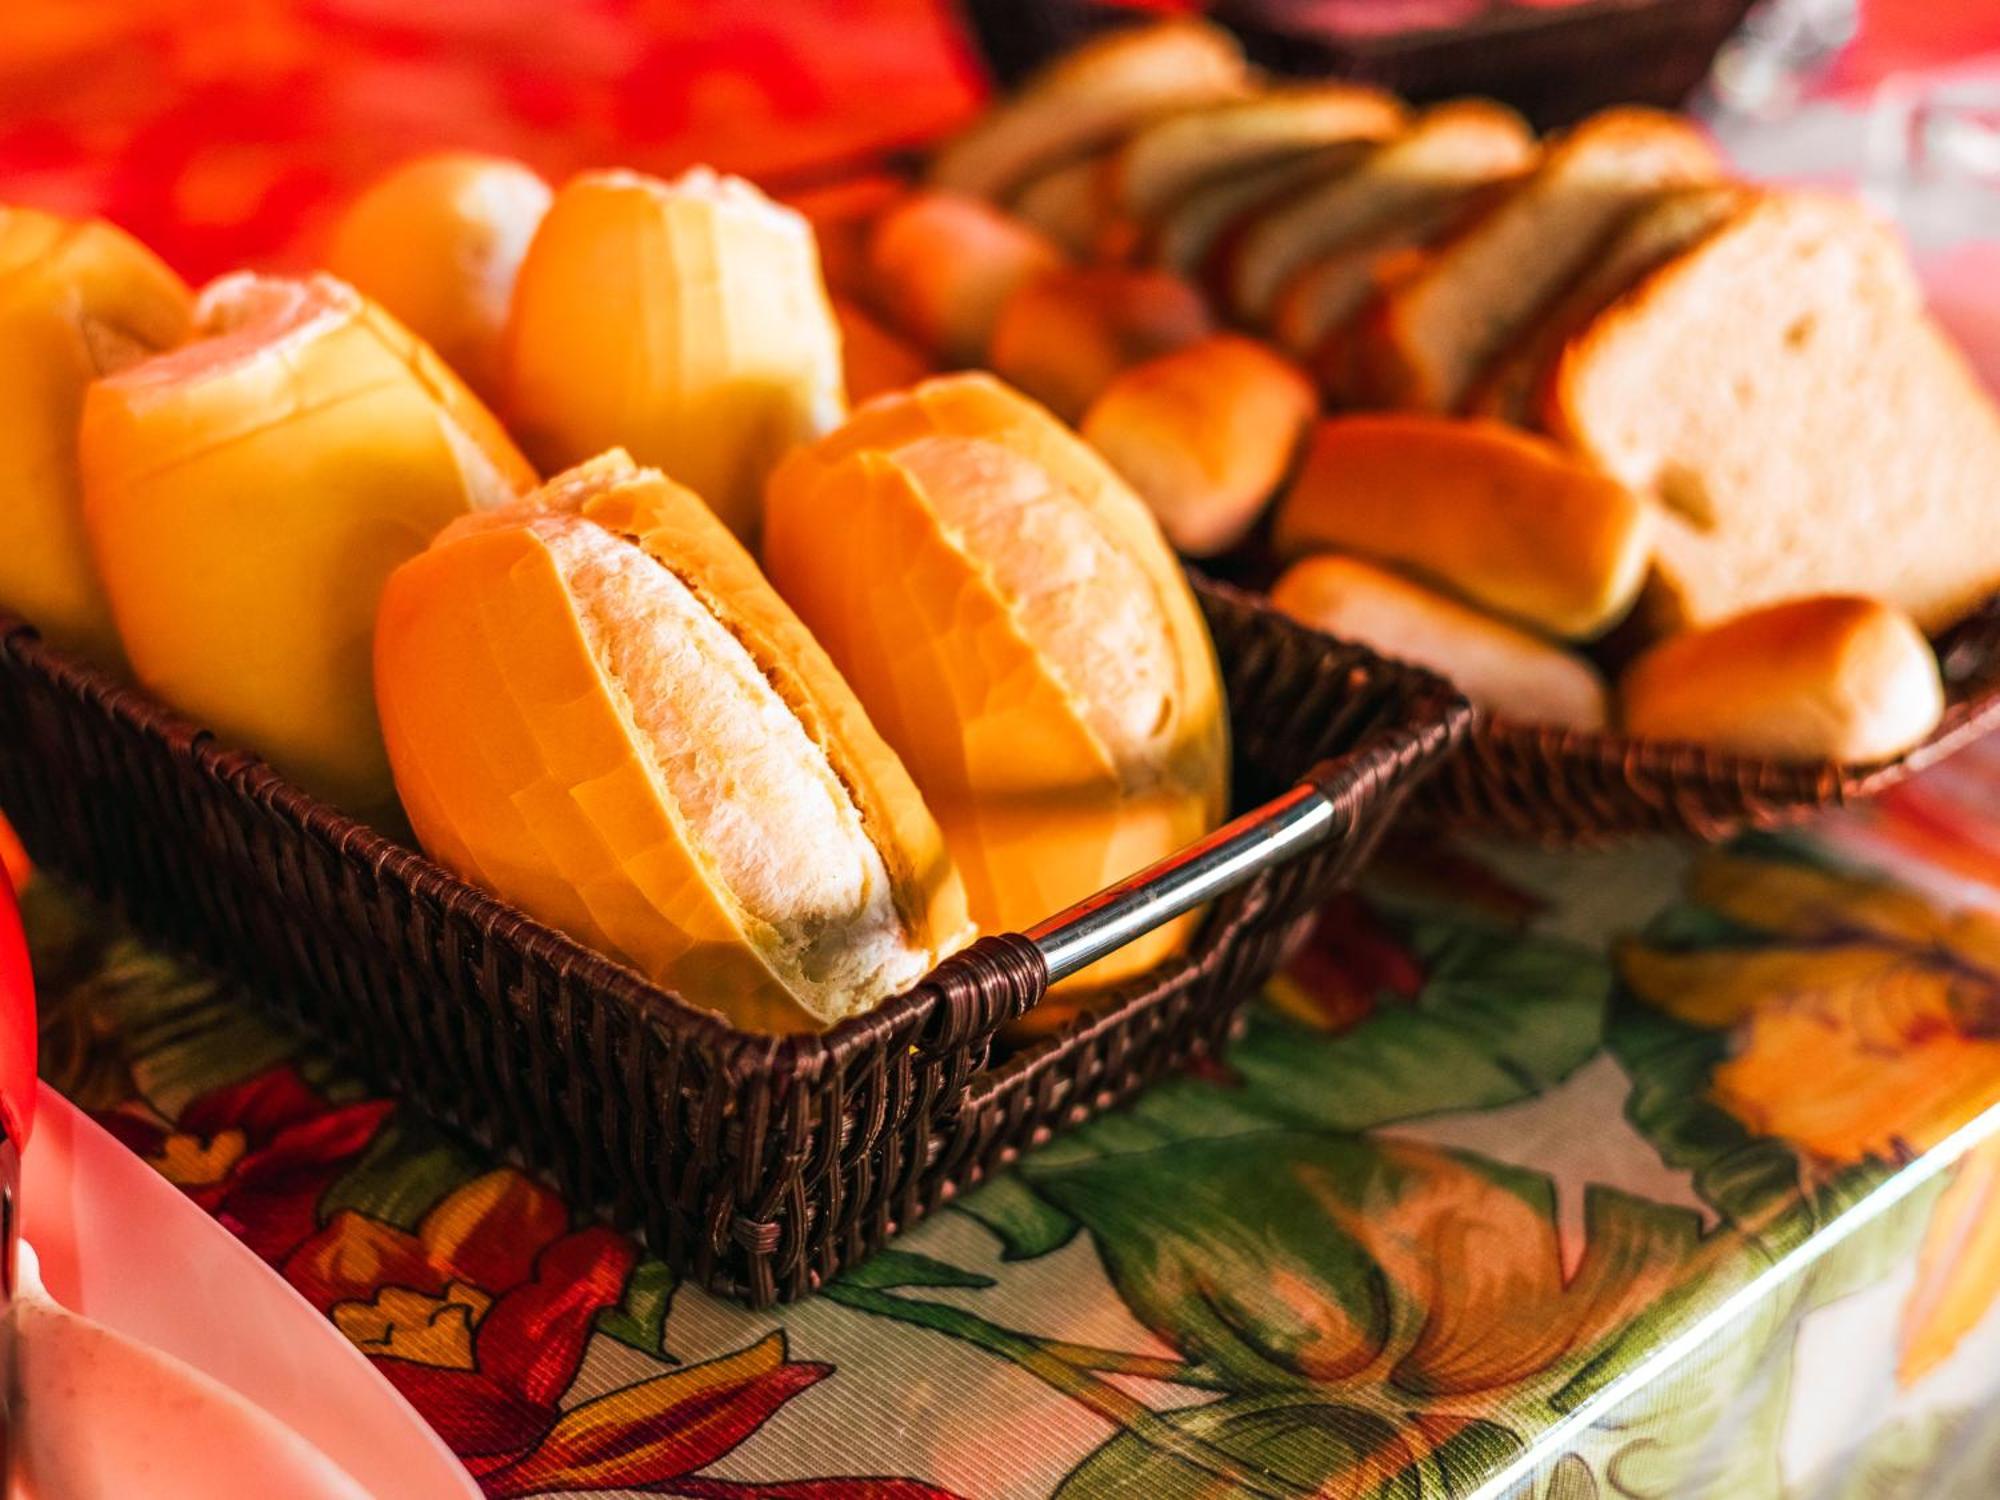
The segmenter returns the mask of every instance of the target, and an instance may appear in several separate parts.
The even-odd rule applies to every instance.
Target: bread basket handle
[[[1153,929],[1220,896],[1354,824],[1351,811],[1361,790],[1352,768],[1333,761],[1284,794],[1248,812],[1145,869],[1026,929],[1023,934],[1041,952],[1049,984],[1063,979]]]

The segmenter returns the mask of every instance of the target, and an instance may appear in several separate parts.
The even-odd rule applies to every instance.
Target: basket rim
[[[1874,797],[1944,759],[2000,725],[2000,591],[1930,640],[1945,675],[1946,705],[1938,724],[1923,741],[1897,756],[1874,762],[1845,762],[1828,759],[1793,761],[1717,749],[1703,744],[1517,722],[1475,710],[1472,740],[1500,752],[1562,764],[1656,778],[1679,786],[1739,787],[1767,802],[1819,805],[1840,804]]]
[[[413,898],[440,912],[453,909],[483,931],[504,932],[525,954],[620,1001],[648,1026],[668,1028],[713,1054],[733,1076],[818,1076],[884,1044],[890,1035],[928,1022],[941,1002],[933,981],[947,957],[909,989],[823,1031],[764,1035],[734,1027],[717,1011],[701,1006],[440,865],[413,844],[400,841],[295,785],[254,751],[236,748],[139,685],[47,642],[32,623],[0,610],[0,648],[115,719],[191,758],[199,770],[251,798],[334,852],[405,885]],[[1457,689],[1437,674],[1345,640],[1336,643],[1354,656],[1354,669],[1402,687],[1402,711],[1365,729],[1355,746],[1314,771],[1314,780],[1359,781],[1357,813],[1405,793],[1462,741],[1473,712]],[[1106,1014],[1121,1012],[1120,991],[1160,990],[1201,965],[1199,944],[1104,994]],[[1195,595],[1302,630],[1260,596],[1187,569]],[[1075,1026],[1066,1026],[1010,1057],[1009,1066],[1030,1061],[1074,1039]],[[1019,933],[995,933],[983,939],[1033,948]]]

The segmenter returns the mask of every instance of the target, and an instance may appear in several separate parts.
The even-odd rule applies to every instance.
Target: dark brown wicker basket
[[[1226,671],[1244,817],[1200,846],[1028,933],[987,937],[875,1012],[820,1035],[773,1038],[740,1033],[292,787],[251,754],[227,749],[150,698],[43,644],[26,625],[0,623],[0,801],[34,860],[108,903],[145,935],[231,973],[349,1056],[376,1081],[480,1139],[553,1174],[572,1199],[639,1228],[677,1274],[756,1306],[808,1292],[1001,1163],[1223,1044],[1239,1002],[1282,961],[1318,901],[1354,871],[1418,778],[1445,755],[1470,720],[1466,703],[1437,678],[1296,628],[1245,594],[1196,580]],[[989,1067],[994,1033],[1038,1001],[1048,981],[1119,940],[1213,898],[1190,951],[1111,995],[1105,1008]]]
[[[1627,102],[1669,107],[1680,105],[1706,76],[1716,52],[1741,23],[1754,0],[1582,0],[1560,7],[1497,4],[1458,26],[1364,35],[1342,27],[1319,0],[1216,0],[1205,7],[1214,19],[1239,34],[1251,59],[1277,73],[1307,77],[1342,77],[1381,85],[1420,103],[1474,94],[1497,98],[1519,109],[1542,130],[1566,125],[1608,105]],[[991,74],[1009,88],[1046,61],[1108,26],[1139,24],[1150,17],[1146,8],[1112,0],[963,0],[962,8]]]
[[[1776,826],[1877,795],[2000,725],[2000,599],[1996,599],[1936,640],[1947,689],[1947,713],[1930,739],[1900,758],[1873,765],[1780,762],[1718,752],[1698,746],[1480,721],[1463,749],[1419,793],[1412,815],[1461,831],[1563,847],[1589,847],[1657,833],[1715,840],[1747,828]]]

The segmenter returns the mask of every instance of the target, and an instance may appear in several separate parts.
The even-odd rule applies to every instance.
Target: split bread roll
[[[1450,678],[1476,706],[1510,721],[1585,731],[1602,731],[1608,719],[1606,683],[1590,663],[1561,647],[1392,572],[1357,559],[1329,554],[1305,559],[1288,568],[1271,592],[1275,608],[1309,627],[1369,646],[1382,654],[1424,666]]]
[[[1648,623],[1663,632],[1712,623],[1768,602],[1820,593],[1856,593],[1885,600],[1934,634],[2000,587],[2000,417],[1964,359],[1925,311],[1919,287],[1896,235],[1856,203],[1817,193],[1770,191],[1647,277],[1567,344],[1551,382],[1543,420],[1553,435],[1626,484],[1659,492],[1663,505],[1655,579],[1643,605]]]
[[[1090,406],[1080,429],[1085,439],[1109,460],[1151,509],[1170,543],[1181,553],[1201,558],[1229,550],[1245,537],[1288,472],[1317,406],[1313,385],[1298,368],[1262,344],[1239,335],[1221,333],[1130,368],[1113,380]]]
[[[586,172],[561,188],[530,244],[518,276],[505,341],[505,413],[528,454],[551,471],[619,445],[698,492],[740,537],[754,534],[765,476],[785,450],[837,424],[844,412],[840,342],[808,222],[743,181],[697,167],[669,182],[626,171]]]
[[[371,689],[370,648],[377,601],[388,574],[461,514],[507,502],[533,485],[535,476],[492,416],[424,344],[345,284],[323,275],[300,281],[237,275],[212,283],[196,304],[197,340],[93,383],[85,399],[79,442],[90,540],[135,676],[151,690],[230,742],[257,750],[299,783],[364,817],[390,802],[392,791]]]
[[[1026,281],[1005,301],[993,329],[986,363],[1000,377],[1070,422],[1078,421],[1096,396],[1125,368],[1189,344],[1211,332],[1207,302],[1186,282],[1166,271],[1104,266],[1048,271]]]
[[[1102,459],[1040,407],[983,374],[943,377],[861,407],[845,427],[787,459],[770,486],[764,544],[771,579],[817,635],[924,791],[964,877],[973,915],[984,930],[1021,930],[1197,839],[1221,819],[1227,790],[1227,727],[1216,656],[1191,592],[1146,509]],[[1082,983],[1106,983],[1148,969],[1184,944],[1192,919],[1178,920],[1091,966]]]
[[[395,573],[383,595],[375,657],[377,691],[398,789],[418,839],[439,861],[745,1029],[776,1033],[825,1028],[906,989],[969,937],[963,890],[919,793],[822,650],[775,594],[740,545],[692,492],[614,453],[562,475],[520,505],[460,521]]]
[[[888,210],[876,224],[869,243],[869,267],[874,303],[906,333],[943,360],[959,365],[972,365],[984,357],[1000,308],[1020,285],[1066,264],[1061,248],[1039,231],[983,201],[948,193],[917,192]]]
[[[1617,482],[1583,465],[1547,441],[1497,424],[1406,414],[1335,417],[1318,424],[1305,459],[1276,513],[1274,544],[1286,557],[1320,549],[1354,552],[1416,572],[1473,601],[1536,629],[1575,640],[1598,635],[1628,611],[1646,576],[1656,524],[1651,506]]]
[[[1938,663],[1929,644],[1907,615],[1877,600],[1851,596],[1819,596],[1773,605],[1670,638],[1630,665],[1619,685],[1625,731],[1653,739],[1695,742],[1738,753],[1787,759],[1868,763],[1892,758],[1918,745],[1936,728],[1945,707]]]
[[[1228,32],[1195,20],[1178,20],[1114,30],[1050,62],[1010,97],[990,108],[936,154],[930,166],[930,184],[944,190],[999,201],[1047,169],[1107,145],[1141,122],[1180,110],[1246,94],[1252,83],[1239,46]]]
[[[1456,410],[1485,368],[1585,266],[1623,217],[1664,188],[1709,180],[1720,174],[1721,162],[1705,137],[1685,119],[1651,110],[1624,108],[1593,115],[1544,149],[1534,171],[1490,210],[1429,256],[1420,271],[1397,280],[1367,313],[1360,332],[1359,365],[1370,404],[1442,411]]]
[[[0,207],[0,497],[0,605],[31,623],[51,642],[108,665],[124,660],[112,614],[90,553],[82,507],[76,433],[89,381],[181,342],[189,330],[192,295],[178,277],[136,240],[102,221],[72,221],[30,209]]]
[[[421,338],[485,400],[499,398],[501,341],[519,266],[551,200],[551,189],[535,172],[515,160],[469,153],[443,153],[415,159],[384,176],[352,203],[337,223],[327,252],[326,269],[381,305]]]

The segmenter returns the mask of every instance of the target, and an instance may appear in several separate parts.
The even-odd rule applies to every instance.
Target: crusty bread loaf
[[[1499,105],[1480,101],[1463,101],[1434,107],[1415,119],[1406,132],[1370,152],[1352,170],[1337,172],[1314,188],[1285,196],[1232,237],[1227,278],[1228,303],[1236,315],[1258,325],[1266,319],[1283,285],[1296,270],[1347,245],[1370,239],[1409,215],[1420,214],[1478,184],[1513,175],[1529,165],[1535,149],[1530,131],[1515,114]]]
[[[950,364],[971,365],[984,357],[1000,307],[1022,282],[1066,263],[1061,249],[1036,229],[982,201],[957,194],[926,192],[911,195],[884,214],[875,226],[868,250],[873,303],[928,351]]]
[[[1633,662],[1620,683],[1624,728],[1634,736],[1697,742],[1742,753],[1788,759],[1875,762],[1901,754],[1926,738],[1942,716],[1943,697],[1938,665],[1929,645],[1908,616],[1881,601],[1853,596],[1816,596],[1768,606],[1668,639]]]
[[[1279,505],[1273,542],[1286,557],[1320,549],[1351,551],[1418,572],[1460,595],[1540,629],[1574,639],[1598,634],[1625,613],[1644,579],[1655,525],[1651,506],[1616,482],[1582,465],[1547,441],[1497,424],[1403,414],[1327,418],[1315,430],[1300,472]]]
[[[1668,189],[1649,200],[1629,215],[1599,253],[1549,309],[1524,330],[1480,378],[1465,402],[1466,412],[1529,427],[1537,423],[1541,393],[1567,342],[1642,278],[1719,227],[1749,200],[1751,190],[1738,184],[1710,183]]]
[[[1476,705],[1511,721],[1590,731],[1602,730],[1607,720],[1607,692],[1602,678],[1589,662],[1560,646],[1381,567],[1345,555],[1320,554],[1291,565],[1271,592],[1272,605],[1303,624],[1336,636],[1366,644],[1385,655],[1420,664],[1451,678]]]
[[[1814,593],[1851,592],[1882,598],[1934,633],[2000,586],[2000,420],[1964,360],[1923,310],[1919,288],[1896,236],[1856,203],[1817,193],[1764,194],[1701,242],[1653,273],[1567,345],[1552,383],[1544,419],[1549,431],[1629,486],[1658,489],[1667,510],[1646,611],[1661,631],[1714,622],[1763,603]]]
[[[1362,325],[1362,371],[1373,404],[1442,411],[1456,409],[1485,367],[1583,267],[1626,214],[1662,188],[1714,178],[1721,164],[1704,136],[1683,118],[1648,110],[1616,109],[1594,116],[1545,149],[1535,170],[1491,210],[1433,253],[1420,274],[1404,278],[1381,297]]]
[[[1189,19],[1115,30],[1054,60],[1011,97],[996,103],[936,154],[930,166],[930,182],[938,188],[999,201],[1041,171],[1111,143],[1137,124],[1171,112],[1245,94],[1253,86],[1239,47],[1229,32]]]
[[[819,638],[921,785],[965,877],[974,916],[987,930],[1018,930],[1173,851],[1215,824],[1227,789],[1227,730],[1217,663],[1190,589],[1144,505],[1097,454],[1044,410],[985,374],[948,375],[862,406],[843,428],[795,452],[772,480],[766,508],[765,557],[773,581]],[[1183,944],[1191,927],[1178,920],[1085,970],[1093,984],[1140,971]]]
[[[1182,553],[1199,557],[1227,551],[1245,536],[1288,470],[1316,406],[1312,384],[1297,367],[1262,344],[1237,334],[1219,334],[1126,369],[1094,400],[1081,425],[1082,434],[1121,473],[1153,511],[1169,541]]]
[[[457,524],[394,574],[384,594],[375,646],[375,685],[398,790],[420,841],[440,861],[750,1030],[784,1032],[825,1027],[903,990],[968,935],[963,891],[923,800],[819,646],[772,591],[741,546],[693,493],[615,454],[563,475],[522,504]]]
[[[1313,82],[1265,89],[1257,93],[1171,114],[1134,130],[1110,158],[1108,184],[1113,201],[1120,212],[1151,223],[1195,188],[1338,143],[1381,140],[1399,130],[1407,113],[1399,100],[1375,88],[1344,82]]]
[[[986,361],[993,371],[1070,422],[1078,421],[1090,403],[1122,369],[1205,337],[1211,326],[1207,302],[1185,281],[1163,270],[1106,266],[1055,269],[1027,280],[1011,294],[995,321]]]

